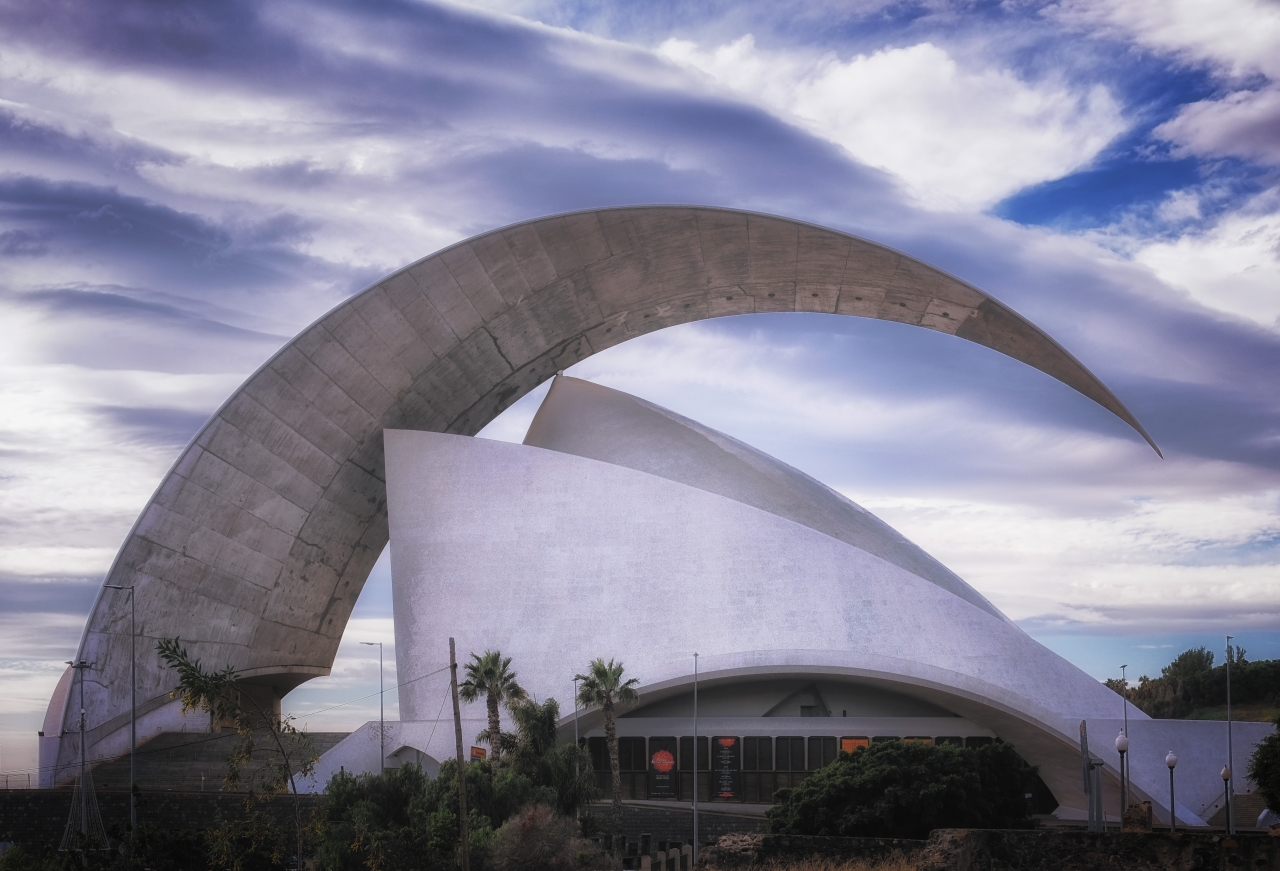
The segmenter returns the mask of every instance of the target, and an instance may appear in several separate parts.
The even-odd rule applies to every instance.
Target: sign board
[[[741,740],[736,737],[713,737],[711,742],[712,766],[712,776],[711,781],[712,797],[717,800],[739,800],[741,796]]]
[[[472,761],[485,760],[487,757],[487,749],[482,747],[470,746],[470,758]]]
[[[676,766],[677,738],[650,737],[648,744],[648,797],[654,799],[677,798],[677,778]]]

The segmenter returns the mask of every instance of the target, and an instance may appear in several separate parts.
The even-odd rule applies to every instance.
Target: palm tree
[[[605,721],[606,743],[609,755],[612,779],[613,803],[613,832],[615,845],[620,842],[622,818],[621,782],[614,705],[626,705],[634,703],[639,699],[634,688],[638,681],[634,677],[623,682],[624,665],[611,659],[607,664],[600,657],[591,662],[587,673],[575,676],[579,683],[578,702],[586,707],[597,706],[601,708]]]
[[[471,654],[471,661],[465,665],[466,681],[458,687],[460,697],[467,702],[474,702],[483,694],[486,699],[488,722],[487,737],[493,751],[493,765],[500,763],[502,749],[502,735],[500,728],[499,704],[509,705],[526,698],[526,694],[516,681],[516,674],[510,670],[511,658],[502,656],[499,650],[486,650],[483,655]]]

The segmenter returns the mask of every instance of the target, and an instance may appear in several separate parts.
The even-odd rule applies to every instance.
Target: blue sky
[[[738,317],[654,333],[578,364],[573,373],[640,395],[721,429],[800,467],[878,513],[962,575],[1035,636],[1095,675],[1156,673],[1173,653],[1235,633],[1253,657],[1280,656],[1280,90],[1280,6],[1264,0],[1093,0],[565,3],[538,0],[213,3],[53,0],[0,5],[0,556],[0,769],[30,767],[44,704],[118,545],[163,473],[206,416],[265,358],[313,319],[386,273],[471,234],[557,211],[630,203],[688,202],[754,209],[828,225],[896,247],[976,284],[1042,325],[1116,391],[1164,449],[1163,461],[1107,413],[1043,375],[976,346],[894,324],[800,315]],[[331,678],[311,682],[286,702],[303,715],[376,689],[376,660],[355,641],[390,639],[389,576],[379,568],[365,591]],[[376,698],[308,719],[313,728],[349,728],[376,714]],[[531,395],[484,434],[519,440],[539,397]]]

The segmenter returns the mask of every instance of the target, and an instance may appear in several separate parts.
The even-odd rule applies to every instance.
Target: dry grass
[[[787,861],[777,860],[752,866],[750,871],[916,871],[917,865],[901,855],[896,854],[887,858],[878,860],[858,859],[843,861],[817,857]]]

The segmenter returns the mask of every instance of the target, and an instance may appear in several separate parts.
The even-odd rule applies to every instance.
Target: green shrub
[[[1250,760],[1248,767],[1249,778],[1254,781],[1265,801],[1268,809],[1276,813],[1280,813],[1280,716],[1275,721],[1276,730],[1260,742]]]
[[[560,815],[547,805],[532,805],[506,822],[497,833],[490,850],[488,867],[494,871],[570,871],[590,865],[601,868],[606,858],[596,850],[593,844],[580,836],[578,825],[573,819]]]
[[[794,834],[886,837],[923,839],[935,828],[1025,828],[1031,825],[1025,798],[1036,772],[1022,761],[1010,744],[998,743],[975,749],[893,741],[839,755],[835,761],[812,775],[797,788],[779,791],[779,803],[767,812],[771,832]]]

